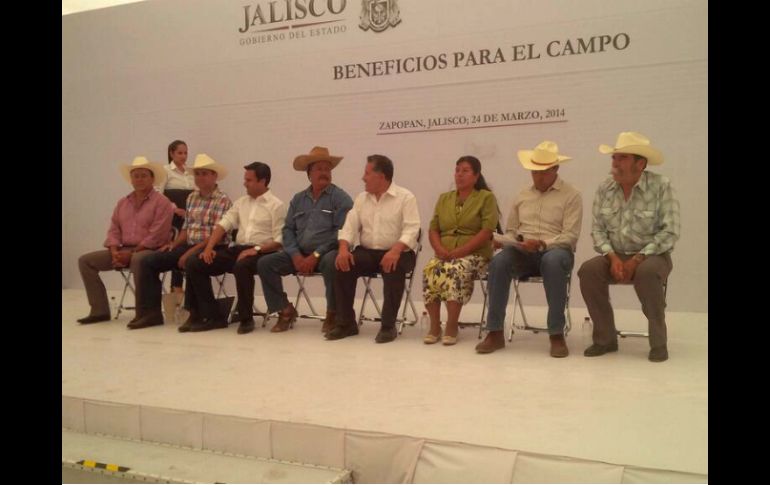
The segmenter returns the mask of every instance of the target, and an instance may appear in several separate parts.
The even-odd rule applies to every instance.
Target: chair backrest
[[[163,193],[166,197],[170,199],[178,208],[185,209],[186,207],[186,202],[187,198],[192,191],[188,189],[166,189]]]

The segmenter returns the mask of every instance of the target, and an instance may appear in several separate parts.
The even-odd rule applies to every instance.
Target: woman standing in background
[[[187,144],[181,140],[175,140],[168,145],[167,154],[169,163],[164,167],[167,174],[166,183],[162,188],[164,194],[176,205],[172,225],[177,231],[181,230],[184,221],[187,196],[195,189],[193,170],[186,166],[188,154]],[[183,293],[183,274],[178,270],[172,270],[172,278],[171,282],[172,290],[180,295],[180,300]]]

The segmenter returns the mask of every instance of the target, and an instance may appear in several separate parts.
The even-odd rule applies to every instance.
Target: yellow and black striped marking
[[[112,464],[108,464],[87,460],[81,460],[76,463],[88,468],[104,469],[109,471],[118,472],[126,472],[131,468],[116,465]]]

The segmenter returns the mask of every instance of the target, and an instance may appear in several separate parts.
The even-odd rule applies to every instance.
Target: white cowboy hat
[[[126,180],[131,183],[130,172],[140,168],[150,170],[154,176],[153,185],[158,186],[163,186],[166,180],[167,175],[162,165],[157,163],[148,161],[146,157],[142,156],[136,156],[131,164],[125,164],[120,166],[120,170]]]
[[[525,169],[535,171],[542,171],[569,160],[572,158],[558,154],[558,146],[555,142],[546,140],[538,144],[534,150],[519,150],[518,155],[519,161]]]
[[[308,155],[300,155],[295,158],[293,164],[294,169],[298,171],[306,171],[307,167],[312,163],[325,160],[330,162],[332,169],[336,167],[339,164],[343,157],[334,156],[330,156],[328,148],[317,146],[312,149]]]
[[[646,158],[650,165],[658,165],[663,163],[663,156],[661,152],[651,146],[649,138],[637,132],[623,132],[618,135],[615,147],[603,144],[599,146],[599,151],[604,154],[621,153],[635,154]]]
[[[217,162],[207,155],[202,153],[197,155],[196,156],[192,169],[203,169],[212,171],[217,174],[217,180],[219,181],[225,178],[227,174],[227,170],[225,166]]]

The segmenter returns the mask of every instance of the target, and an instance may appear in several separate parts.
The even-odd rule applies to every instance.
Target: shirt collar
[[[204,196],[199,189],[196,188],[195,191],[199,197],[206,199],[216,198],[220,196],[221,196],[221,192],[219,189],[218,184],[217,184],[214,189],[209,195],[210,196]]]
[[[255,198],[251,198],[249,195],[249,199],[255,202],[259,202],[266,201],[268,197],[268,194],[270,194],[270,189],[268,188],[264,193],[259,196]]]
[[[169,169],[175,172],[180,173],[176,165],[173,161],[168,163]],[[191,170],[192,169],[185,164],[183,172],[180,172],[185,174],[190,172]]]
[[[383,195],[385,194],[389,194],[391,196],[396,197],[397,195],[397,188],[395,184],[391,181],[389,188],[387,189]]]
[[[329,185],[322,190],[319,196],[324,194],[325,193],[330,193],[334,185],[330,183]],[[312,185],[311,185],[306,189],[305,194],[312,199],[312,194],[313,192]]]
[[[650,184],[649,178],[649,174],[646,170],[642,172],[640,179],[637,182],[632,188],[632,192],[637,187],[642,193],[646,192]],[[610,178],[611,183],[609,189],[611,191],[622,191],[621,185],[612,178]]]
[[[553,184],[551,185],[545,193],[549,192],[552,190],[557,190],[557,191],[562,189],[564,183],[562,179],[557,175],[557,177]],[[533,183],[530,187],[530,191],[537,193],[541,193],[535,186]]]
[[[146,200],[150,199],[153,195],[153,193],[159,193],[153,188],[154,189],[148,192],[148,194],[141,200]],[[133,198],[133,194],[137,191],[134,190],[125,196],[126,199],[129,199]]]

